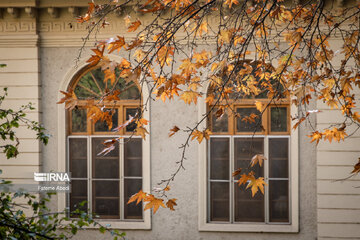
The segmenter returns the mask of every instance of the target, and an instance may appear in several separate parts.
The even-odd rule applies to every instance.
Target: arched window
[[[272,94],[271,87],[275,87],[273,80],[267,80],[261,79],[259,72],[256,64],[251,64],[253,70],[248,70],[249,74],[229,82],[225,87],[229,94],[228,97],[214,106],[210,104],[212,101],[207,100],[206,111],[211,111],[208,119],[207,126],[213,133],[207,143],[206,150],[206,174],[199,173],[206,178],[206,188],[203,192],[207,203],[206,210],[200,212],[205,219],[200,221],[200,229],[204,230],[257,231],[292,231],[297,228],[295,224],[297,213],[293,212],[296,207],[297,202],[292,199],[295,195],[290,195],[296,190],[291,187],[296,185],[297,181],[292,181],[291,174],[295,174],[291,167],[290,151],[292,146],[291,139],[290,99],[281,94],[275,98],[267,98]],[[232,176],[233,171],[242,168],[241,174],[254,171],[256,177],[263,177],[266,183],[264,195],[259,191],[253,198],[250,189],[246,189],[247,184],[239,186],[237,182],[240,176]],[[217,99],[221,91],[222,85],[211,84],[208,89],[208,97]],[[262,167],[256,164],[253,168],[249,168],[252,157],[261,153],[266,159]],[[259,103],[263,106],[264,110],[259,111]],[[241,89],[242,94],[233,94],[239,91]],[[233,224],[232,226],[220,224]],[[286,228],[281,228],[281,223]],[[251,75],[251,80],[247,77]],[[243,93],[247,91],[251,94]],[[228,106],[223,109],[224,105]]]
[[[67,167],[72,175],[72,189],[66,200],[71,212],[80,206],[81,202],[88,201],[82,208],[88,209],[103,219],[130,220],[135,219],[139,220],[143,219],[142,205],[126,205],[130,196],[142,189],[143,181],[143,140],[139,137],[132,134],[137,125],[133,123],[118,131],[112,131],[112,129],[125,122],[132,116],[139,114],[138,109],[141,97],[139,87],[136,82],[127,81],[116,74],[115,84],[110,84],[110,80],[104,81],[104,74],[101,68],[90,68],[75,77],[70,85],[78,99],[77,106],[67,113]],[[87,117],[90,110],[87,105],[89,100],[93,99],[97,106],[113,120],[108,122],[99,120],[95,123]],[[116,138],[120,139],[118,144],[114,144],[116,148],[107,154],[99,154],[105,147],[103,143],[107,140]],[[99,98],[111,90],[117,90],[119,100],[103,101]]]

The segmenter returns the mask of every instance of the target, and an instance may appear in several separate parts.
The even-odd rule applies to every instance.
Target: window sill
[[[200,223],[199,227],[199,231],[206,231],[227,232],[255,232],[259,233],[266,232],[274,232],[291,233],[295,233],[299,232],[298,226],[293,224],[244,224],[240,223],[236,224],[218,223]]]
[[[146,221],[121,221],[107,220],[102,219],[96,221],[103,226],[105,226],[110,229],[132,230],[151,230],[151,223]],[[93,226],[85,227],[88,229],[97,229],[101,226],[98,225],[97,226]],[[109,226],[106,225],[111,225]]]

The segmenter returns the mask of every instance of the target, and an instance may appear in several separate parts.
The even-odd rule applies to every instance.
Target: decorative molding
[[[58,8],[50,7],[46,9],[48,10],[47,11],[52,18],[58,18],[59,16],[59,10]]]
[[[34,18],[36,15],[36,9],[33,7],[26,7],[25,10],[26,14],[27,13],[29,17]]]
[[[19,16],[19,14],[20,12],[18,8],[9,7],[8,9],[7,7],[7,12],[14,18],[18,18]]]
[[[73,17],[76,17],[80,15],[80,12],[78,7],[70,7],[69,6],[68,11]]]
[[[1,21],[0,24],[0,32],[13,33],[36,32],[36,22],[34,21],[13,22],[6,21]]]
[[[11,34],[13,35],[9,35],[3,36],[5,35],[0,35],[0,47],[6,47],[4,48],[15,47],[17,48],[22,47],[37,47],[39,42],[39,36],[35,34],[29,34],[17,35]]]

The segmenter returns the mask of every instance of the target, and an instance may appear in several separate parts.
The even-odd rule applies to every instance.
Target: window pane
[[[119,148],[118,144],[115,144],[115,149],[113,150],[109,153],[105,155],[98,155],[105,147],[102,142],[110,138],[93,138],[92,141],[92,162],[93,160],[92,168],[93,178],[119,178]]]
[[[109,114],[113,114],[112,117],[112,122],[113,124],[111,129],[109,131],[109,127],[106,122],[107,121],[102,121],[100,120],[95,123],[95,131],[98,132],[110,132],[111,130],[112,129],[118,126],[118,109],[114,109],[112,113],[110,109],[108,109]]]
[[[86,178],[87,176],[87,139],[85,138],[69,138],[69,157],[70,155],[69,164],[70,171],[71,173],[73,178]]]
[[[138,113],[138,109],[136,108],[126,108],[125,112],[126,118],[127,121],[129,119],[129,115],[133,117]],[[137,123],[133,122],[127,126],[126,127],[126,132],[131,132],[135,130],[136,128],[136,124]]]
[[[238,132],[260,132],[262,131],[262,127],[261,114],[256,108],[237,108],[237,112],[240,116],[237,117],[236,124],[237,125],[236,130]]]
[[[74,132],[87,132],[87,114],[86,109],[74,109],[73,108],[71,116],[72,116],[71,122],[72,120],[71,127],[71,131]]]
[[[263,164],[261,168],[258,163],[254,167],[250,168],[249,168],[252,157],[257,154],[263,154],[264,152],[264,139],[262,138],[234,138],[234,152],[235,170],[239,168],[243,168],[241,174],[245,173],[249,173],[250,171],[254,171],[256,177],[263,177],[264,175],[264,166]],[[234,179],[239,179],[239,175]]]
[[[250,189],[246,189],[246,186],[243,185],[239,186],[235,182],[235,222],[264,222],[264,195],[259,191],[253,198]]]
[[[119,181],[93,181],[93,194],[92,192],[93,200],[93,211],[101,217],[106,218],[120,218],[119,211]]]
[[[272,107],[271,110],[271,131],[274,132],[286,132],[287,130],[287,108],[285,107]]]
[[[120,84],[123,85],[122,89],[126,89],[126,91],[121,91],[120,95],[120,99],[140,99],[140,93],[139,89],[136,84],[132,81],[128,83],[123,79],[121,77],[120,82]]]
[[[270,222],[289,222],[289,208],[288,187],[288,181],[286,180],[270,180],[269,183],[269,204]]]
[[[84,202],[82,201],[87,201],[87,181],[85,180],[72,180],[71,183],[70,203],[70,212],[72,212],[78,209],[86,212],[88,207],[87,203],[86,203],[82,206],[80,206],[80,203]],[[76,214],[71,214],[71,217],[76,217]]]
[[[229,138],[211,138],[210,141],[210,178],[213,179],[218,179],[229,180]]]
[[[288,178],[288,142],[289,142],[288,138],[269,138],[269,176],[275,178]]]
[[[127,176],[136,176],[141,177],[142,175],[142,139],[138,138],[132,138],[130,139],[126,138],[124,144],[124,175]]]
[[[125,179],[124,182],[124,194],[125,192],[124,199],[125,206],[124,213],[124,218],[127,219],[142,219],[142,203],[139,203],[137,206],[136,203],[126,204],[131,196],[136,193],[140,190],[142,189],[142,180],[140,179]]]
[[[229,221],[229,183],[227,182],[211,182],[210,185],[210,191],[211,195],[210,200],[210,220],[213,221]]]
[[[216,113],[218,109],[219,108],[214,108],[212,112],[212,116],[211,117],[212,121],[211,125],[212,129],[211,128],[212,132],[228,132],[228,116],[226,112],[219,118],[217,118]]]

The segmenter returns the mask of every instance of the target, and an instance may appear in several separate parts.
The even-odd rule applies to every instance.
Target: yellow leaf
[[[136,201],[136,205],[140,203],[146,196],[148,194],[144,193],[141,189],[139,192],[131,196],[127,203],[128,204],[129,204]]]
[[[238,5],[240,3],[236,0],[226,0],[224,4],[228,5],[230,9],[232,6],[232,4]]]
[[[310,142],[312,142],[316,141],[317,145],[322,138],[323,134],[317,131],[313,132],[312,131],[312,135],[309,135],[307,136],[312,138],[312,141]]]
[[[264,104],[258,101],[255,101],[255,105],[258,111],[261,112],[263,111],[265,106],[264,105]]]
[[[200,94],[191,90],[187,91],[184,91],[182,95],[180,96],[182,100],[184,100],[185,103],[190,105],[192,101],[195,105],[197,102],[197,98],[202,96]]]
[[[264,183],[264,179],[263,177],[259,177],[257,180],[255,177],[251,177],[253,178],[250,178],[250,181],[246,188],[246,189],[250,187],[251,187],[252,195],[253,198],[254,196],[258,191],[259,188],[260,190],[264,195],[264,185],[266,185],[265,181]]]
[[[153,209],[154,213],[155,214],[157,210],[158,210],[160,206],[164,208],[166,208],[163,202],[163,199],[156,198],[151,194],[149,194],[144,200],[145,202],[149,202],[145,205],[144,210]]]
[[[256,154],[251,160],[251,166],[252,168],[255,164],[259,163],[260,168],[261,167],[264,160],[266,160],[266,158],[261,154]]]
[[[149,134],[145,127],[139,126],[141,127],[137,127],[135,131],[136,131],[136,135],[140,135],[145,141],[146,137],[146,134]]]

